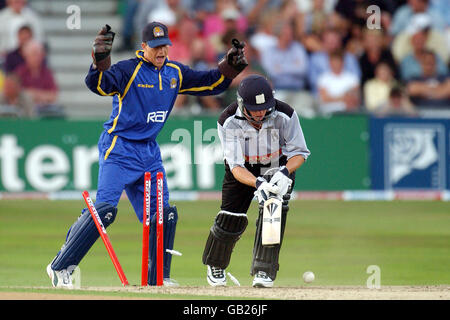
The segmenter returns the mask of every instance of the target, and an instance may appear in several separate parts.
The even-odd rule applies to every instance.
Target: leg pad
[[[53,261],[51,267],[52,269],[57,271],[68,268],[70,266],[77,266],[98,238],[100,236],[88,208],[84,208],[77,221],[72,225],[67,234],[65,243],[64,244]],[[107,203],[97,203],[95,207],[105,228],[114,222],[118,209]]]
[[[171,254],[166,252],[166,249],[173,250],[176,229],[176,225],[178,220],[178,215],[176,206],[164,208],[163,217],[163,241],[164,245],[163,262],[163,278],[170,278],[170,272],[172,256]],[[156,213],[150,221],[149,250],[149,270],[148,281],[149,285],[156,285]]]
[[[229,264],[234,246],[248,225],[248,220],[246,214],[240,214],[224,211],[220,211],[216,217],[213,225],[211,228],[205,247],[202,260],[204,264],[225,269]]]
[[[263,206],[260,206],[259,211],[259,215],[256,224],[256,230],[254,246],[253,253],[253,259],[251,269],[251,275],[255,275],[258,271],[262,271],[266,272],[269,277],[273,280],[275,280],[277,273],[279,269],[279,253],[281,248],[286,222],[287,217],[287,213],[289,209],[288,202],[290,198],[290,194],[286,194],[283,198],[283,202],[281,222],[281,237],[280,244],[268,246],[263,246],[261,243],[262,221],[263,213]]]

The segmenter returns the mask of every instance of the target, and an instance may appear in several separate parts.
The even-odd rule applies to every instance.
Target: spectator
[[[273,46],[277,44],[277,37],[273,33],[274,27],[276,23],[277,19],[276,14],[272,11],[264,12],[260,18],[256,28],[251,35],[249,39],[250,45],[258,51],[259,53],[269,46]]]
[[[168,27],[169,36],[171,41],[175,41],[178,36],[178,31],[177,25],[183,18],[188,17],[193,0],[163,0],[159,1],[151,0],[140,0],[134,18],[134,30],[143,30],[149,22],[156,21],[163,23]]]
[[[226,28],[226,19],[232,15],[232,17],[236,22],[236,27],[239,33],[245,33],[247,26],[247,20],[246,16],[241,14],[237,9],[236,1],[230,0],[216,0],[216,11],[207,15],[204,21],[203,28],[203,36],[208,39],[215,34],[224,35]]]
[[[396,61],[399,63],[407,56],[424,49],[428,49],[433,51],[439,55],[441,61],[446,65],[449,61],[449,50],[446,44],[445,35],[437,29],[432,28],[431,18],[426,14],[418,14],[411,19],[409,27],[402,33],[396,36],[392,44],[392,52]]]
[[[308,52],[313,52],[320,51],[322,47],[320,35],[333,24],[330,23],[336,1],[337,0],[297,0],[297,5],[300,11],[300,12],[295,18],[295,36],[298,41],[302,42]]]
[[[407,4],[404,5],[397,9],[393,17],[390,32],[393,35],[397,35],[406,30],[408,26],[409,26],[414,15],[418,14],[422,14],[427,13],[430,17],[433,28],[443,31],[445,26],[445,23],[440,13],[429,6],[429,0],[408,0]]]
[[[173,111],[176,113],[180,113],[199,114],[206,111],[213,113],[217,113],[221,111],[221,99],[216,96],[200,96],[178,95],[175,102]],[[199,37],[192,37],[189,47],[190,52],[189,53],[190,58],[189,60],[189,64],[194,70],[201,71],[208,71],[211,67],[206,60],[206,45],[204,40]],[[191,34],[187,29],[186,36],[195,34],[196,33]],[[173,42],[172,49],[175,43]],[[243,70],[249,69],[247,68]]]
[[[417,111],[411,103],[409,99],[400,86],[394,86],[389,93],[389,97],[388,101],[379,108],[375,110],[373,114],[380,116],[416,116],[418,115]]]
[[[406,56],[401,60],[400,67],[401,77],[403,81],[408,81],[414,78],[422,76],[423,72],[420,61],[421,55],[425,50],[429,50],[427,44],[429,40],[430,32],[429,25],[425,23],[421,25],[417,24],[412,24],[413,28],[411,32],[412,34],[410,40],[412,47],[412,53]],[[445,75],[447,72],[447,68],[445,64],[439,56],[437,56],[437,73],[440,75]]]
[[[398,69],[396,63],[392,54],[386,44],[385,38],[382,30],[373,29],[375,30],[365,29],[363,38],[364,52],[359,59],[359,64],[361,69],[362,75],[361,80],[361,84],[363,87],[366,81],[375,77],[375,68],[379,63],[383,62],[387,63],[392,71],[395,78],[399,77],[398,73]]]
[[[197,26],[194,21],[188,18],[184,18],[177,23],[178,36],[172,41],[172,48],[171,46],[170,56],[171,60],[175,60],[187,65],[191,65],[192,62],[191,47],[193,40],[199,36],[199,31]]]
[[[221,12],[221,18],[223,19],[223,23],[224,29],[219,33],[215,33],[210,36],[208,40],[211,46],[214,50],[215,56],[218,61],[226,52],[232,39],[226,39],[230,41],[223,41],[223,37],[233,34],[237,35],[239,31],[238,20],[240,16],[240,12],[234,7],[231,7],[226,9]],[[242,40],[242,36],[237,37]]]
[[[282,21],[290,21],[292,22],[295,18],[296,16],[300,14],[300,11],[298,10],[298,6],[295,0],[284,0],[281,5],[278,11],[277,18]]]
[[[309,81],[313,94],[318,96],[318,79],[323,74],[330,71],[330,55],[335,52],[342,50],[342,40],[340,35],[335,29],[327,29],[322,35],[322,50],[311,54],[309,72]],[[354,55],[349,53],[344,53],[343,60],[343,71],[351,74],[359,80],[361,77],[361,72],[358,61]]]
[[[215,9],[215,1],[205,0],[189,0],[186,2],[190,2],[189,9],[189,15],[200,21],[203,21],[204,17],[209,13],[213,12]]]
[[[391,89],[397,84],[393,77],[393,73],[390,67],[387,63],[381,62],[376,66],[375,73],[375,78],[368,80],[363,86],[365,106],[368,112],[374,112],[382,106],[388,102]]]
[[[10,73],[14,71],[17,67],[25,63],[23,55],[23,48],[25,44],[33,38],[32,29],[27,25],[23,25],[18,31],[17,38],[18,36],[18,48],[12,51],[9,51],[6,56],[4,65],[4,69],[6,73]]]
[[[134,20],[134,30],[142,30],[146,26],[149,21],[149,17],[150,13],[156,9],[161,6],[165,6],[166,5],[165,1],[144,0],[140,0],[133,20]]]
[[[247,17],[250,28],[261,23],[261,18],[267,13],[273,13],[278,11],[282,4],[284,0],[238,0],[239,6],[242,10],[242,11]]]
[[[205,51],[206,44],[204,40],[199,37],[193,40],[191,46],[191,53],[192,59],[191,63],[193,70],[204,71],[210,70],[211,66],[207,64],[206,59],[206,49]],[[187,96],[195,99],[202,109],[214,113],[219,113],[222,109],[222,98],[226,91],[218,96],[200,96],[196,97],[185,95],[178,95],[181,96]],[[232,42],[228,42],[228,45]],[[244,71],[249,68],[247,67]]]
[[[272,83],[275,91],[275,97],[280,100],[284,101],[295,108],[299,115],[305,117],[312,117],[316,114],[313,108],[313,99],[307,91],[308,60],[308,56],[303,46],[294,39],[292,22],[281,22],[276,27],[274,33],[277,37],[277,44],[266,48],[260,52],[261,56],[261,64]]]
[[[381,14],[381,25],[384,29],[389,26],[391,18],[390,17],[395,10],[393,2],[396,1],[387,0],[338,0],[334,8],[335,12],[348,21],[350,25],[357,25],[361,28],[366,26],[368,14],[367,9],[370,5],[375,5],[380,8]]]
[[[423,72],[422,76],[414,78],[407,84],[407,89],[410,97],[413,104],[419,108],[438,107],[450,108],[450,79],[448,72],[444,75],[438,73],[436,63],[437,62],[436,55],[430,51],[423,51],[420,61]]]
[[[367,11],[369,6],[374,5],[378,7],[381,15],[379,16],[380,27],[387,30],[390,26],[391,16],[390,12],[395,11],[391,1],[379,0],[339,0],[334,8],[336,13],[332,16],[335,21],[335,28],[339,30],[343,38],[347,51],[359,56],[361,55],[362,47],[362,35],[363,29],[367,27],[369,20],[368,20],[372,13]]]
[[[3,89],[0,95],[0,117],[34,117],[33,104],[31,98],[25,91],[21,90],[20,82],[17,76],[12,74],[6,76],[4,80]]]
[[[124,10],[122,22],[122,30],[121,34],[122,42],[121,46],[117,50],[118,52],[129,51],[134,51],[134,38],[135,32],[134,25],[134,21],[139,5],[140,0],[124,0]]]
[[[324,73],[320,75],[318,82],[320,105],[319,109],[323,115],[330,115],[337,112],[357,111],[360,104],[359,79],[353,74],[344,70],[344,55],[340,50],[331,54],[329,59],[330,71]]]
[[[24,90],[31,96],[34,106],[36,112],[40,115],[48,110],[53,109],[57,99],[58,88],[57,88],[52,71],[44,64],[45,55],[45,51],[42,45],[38,42],[34,40],[30,40],[23,48],[23,52],[25,63],[17,68],[15,72],[19,78],[22,90]]]
[[[178,33],[177,24],[180,20],[178,18],[177,12],[171,7],[167,5],[161,5],[149,13],[147,20],[148,22],[157,21],[165,24],[168,28],[169,35],[174,41],[177,36],[178,38]]]
[[[439,12],[442,17],[444,18],[444,22],[448,31],[449,27],[450,29],[450,8],[448,0],[431,0],[430,5],[431,9],[435,12]]]
[[[305,13],[318,13],[321,17],[322,15],[323,14],[329,14],[333,12],[335,6],[338,1],[339,0],[295,0],[296,3],[299,11],[304,14]]]
[[[0,11],[0,19],[2,26],[0,29],[0,55],[4,55],[8,51],[14,50],[18,47],[17,38],[17,33],[20,27],[25,24],[29,25],[33,31],[34,38],[42,43],[44,39],[44,33],[40,18],[33,10],[26,6],[27,4],[27,0],[7,0],[7,7]]]

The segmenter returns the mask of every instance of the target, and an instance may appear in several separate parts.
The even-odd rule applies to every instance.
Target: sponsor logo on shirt
[[[168,111],[158,111],[154,112],[149,112],[147,118],[147,123],[152,122],[165,122],[167,114]]]
[[[143,88],[153,88],[154,86],[155,85],[145,84],[138,84],[138,87]]]

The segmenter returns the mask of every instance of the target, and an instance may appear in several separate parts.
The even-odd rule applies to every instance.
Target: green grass
[[[381,202],[303,201],[291,201],[284,241],[280,257],[280,268],[276,282],[276,286],[299,286],[303,284],[301,277],[304,271],[311,270],[317,275],[314,285],[352,285],[365,286],[368,276],[366,270],[369,265],[378,265],[381,270],[381,285],[429,285],[450,284],[450,202],[407,201]],[[83,201],[7,200],[0,200],[0,287],[50,287],[45,268],[62,245],[67,230],[81,212]],[[206,201],[184,202],[173,202],[178,206],[179,218],[174,248],[183,253],[182,257],[175,256],[172,261],[172,276],[183,286],[206,286],[206,268],[201,261],[203,249],[211,225],[220,205],[219,201]],[[115,222],[108,229],[111,241],[130,284],[140,284],[140,269],[142,229],[128,201],[122,200],[119,206],[119,212]],[[80,265],[83,286],[120,286],[119,279],[101,240],[98,240]],[[256,216],[256,203],[252,203],[249,213],[249,226],[235,248],[228,270],[245,286],[251,285],[250,267]]]

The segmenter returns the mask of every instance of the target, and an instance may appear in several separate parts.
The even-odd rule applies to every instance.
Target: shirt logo
[[[173,77],[170,81],[170,88],[173,89],[177,87],[177,80],[174,78]]]
[[[153,28],[153,33],[154,37],[162,37],[164,36],[164,32],[163,29],[158,26],[157,26]]]
[[[165,122],[167,114],[168,111],[158,111],[154,112],[149,112],[147,118],[147,123],[152,122]]]
[[[138,87],[143,88],[153,88],[154,86],[155,85],[143,84],[138,84]]]

